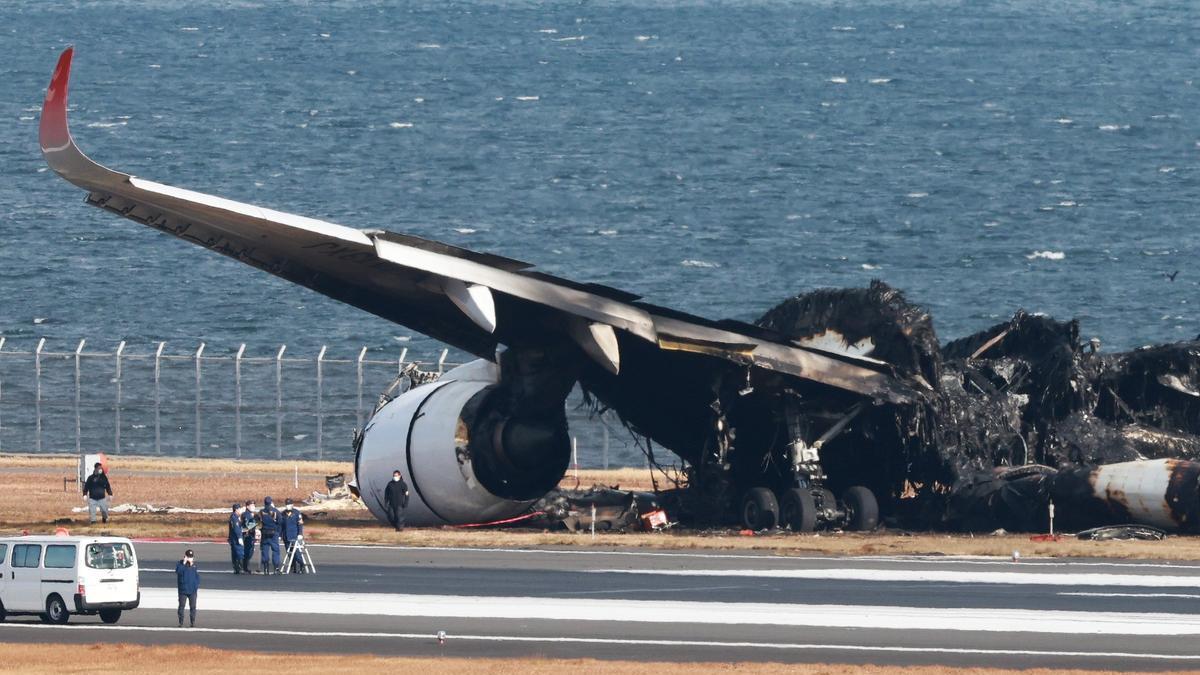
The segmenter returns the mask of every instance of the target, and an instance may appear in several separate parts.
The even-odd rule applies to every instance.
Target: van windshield
[[[97,543],[87,545],[85,560],[88,567],[96,569],[125,569],[133,566],[133,556],[129,544],[123,543]]]

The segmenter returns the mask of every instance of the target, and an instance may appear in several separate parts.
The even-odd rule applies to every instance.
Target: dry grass
[[[783,555],[896,555],[900,554],[1009,556],[1016,549],[1023,557],[1058,556],[1200,560],[1200,537],[1173,537],[1163,542],[1089,542],[1067,539],[1057,542],[1033,542],[1026,536],[980,536],[935,534],[859,533],[828,533],[808,536],[785,533],[743,537],[734,532],[601,533],[596,536],[522,529],[490,530],[451,528],[411,528],[400,534],[380,526],[364,509],[310,513],[305,533],[316,543],[402,544],[415,546],[514,547],[578,546],[755,551]],[[278,504],[286,497],[300,498],[324,489],[323,475],[353,470],[349,464],[330,462],[300,462],[300,488],[293,488],[294,462],[137,458],[122,457],[109,460],[115,494],[113,502],[227,509],[232,502],[271,495]],[[71,513],[71,509],[85,504],[72,483],[64,492],[62,477],[74,475],[74,457],[0,456],[3,488],[0,492],[0,533],[50,531],[63,524],[74,532],[91,531],[146,538],[224,539],[224,514],[115,514],[108,525],[88,527],[86,514]],[[603,484],[637,488],[648,487],[647,472],[638,468],[608,471],[581,471],[580,485]],[[569,474],[563,483],[574,486],[574,476]]]
[[[674,675],[682,673],[709,672],[775,675],[794,674],[849,675],[853,673],[872,675],[944,675],[948,673],[979,675],[1019,672],[1029,674],[1104,672],[1096,671],[1009,670],[976,668],[960,669],[939,666],[905,667],[824,664],[674,663],[531,658],[515,659],[489,659],[390,657],[360,655],[304,655],[302,669],[307,672],[422,672],[509,675],[561,675],[565,673],[592,673]],[[131,674],[187,672],[191,675],[209,674],[224,675],[232,670],[274,672],[289,668],[278,654],[225,650],[183,645],[165,646],[146,646],[127,644],[97,644],[89,645],[0,643],[0,662],[4,663],[6,672],[53,675],[64,673],[91,674],[98,670]]]

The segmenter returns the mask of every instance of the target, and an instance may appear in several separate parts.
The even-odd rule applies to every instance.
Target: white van
[[[140,585],[138,565],[133,545],[129,539],[117,537],[51,536],[0,537],[0,621],[13,614],[37,614],[48,623],[65,624],[71,614],[98,614],[104,623],[116,623],[124,610],[136,608],[140,602]]]

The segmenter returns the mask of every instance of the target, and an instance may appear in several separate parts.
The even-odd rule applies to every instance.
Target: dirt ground
[[[107,525],[88,526],[86,513],[73,513],[71,509],[86,504],[74,483],[75,456],[0,455],[0,534],[51,532],[61,525],[74,534],[93,532],[141,538],[225,539],[225,513],[233,502],[270,495],[280,505],[287,496],[297,500],[325,490],[324,476],[338,473],[353,474],[349,463],[128,457],[110,457],[110,477],[114,491],[113,505],[128,503],[219,509],[213,514],[114,514]],[[1023,558],[1053,556],[1200,560],[1200,537],[1171,537],[1161,542],[1083,542],[1068,537],[1056,542],[1034,542],[1026,535],[980,536],[898,532],[794,534],[786,532],[742,537],[737,531],[705,532],[674,530],[658,533],[600,533],[595,535],[525,529],[411,528],[400,534],[383,527],[362,507],[336,510],[317,507],[307,512],[306,536],[315,543],[400,544],[414,546],[520,547],[573,546],[746,550],[780,554],[879,555],[900,554],[1009,556],[1017,550]],[[649,488],[649,473],[638,468],[607,471],[580,471],[579,485],[601,484],[641,489]],[[575,486],[575,476],[569,473],[563,485]]]
[[[310,672],[423,672],[504,675],[560,675],[564,673],[592,673],[673,675],[694,672],[774,675],[778,674],[825,675],[941,675],[947,673],[979,675],[1019,672],[1029,675],[1046,675],[1050,673],[1100,673],[1112,671],[1077,671],[973,669],[956,669],[945,667],[891,667],[826,664],[796,665],[789,664],[707,663],[647,663],[582,659],[482,659],[304,655],[303,669]],[[4,672],[54,675],[65,673],[91,674],[99,670],[134,675],[165,672],[185,672],[191,675],[224,675],[232,669],[277,672],[281,664],[279,654],[223,650],[185,645],[165,646],[144,646],[125,644],[96,644],[84,646],[61,644],[18,644],[0,643],[0,662],[5,664]]]

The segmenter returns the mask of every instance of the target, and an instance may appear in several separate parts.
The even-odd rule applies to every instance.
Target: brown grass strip
[[[933,666],[913,667],[827,664],[735,663],[688,663],[638,662],[614,660],[524,658],[520,659],[388,657],[367,655],[305,655],[299,669],[305,672],[402,672],[507,675],[562,675],[566,673],[592,673],[668,675],[699,672],[776,675],[793,674],[851,675],[945,675],[950,672],[971,675],[991,675],[1003,673],[1023,673],[1028,675],[1103,673],[1112,671],[1051,670],[1046,669],[1014,670]],[[130,675],[171,672],[192,675],[225,675],[232,670],[260,670],[264,672],[284,672],[297,668],[291,661],[281,660],[280,654],[216,649],[189,645],[145,646],[124,643],[91,645],[0,643],[0,661],[5,672],[39,675],[43,674],[117,672]]]

